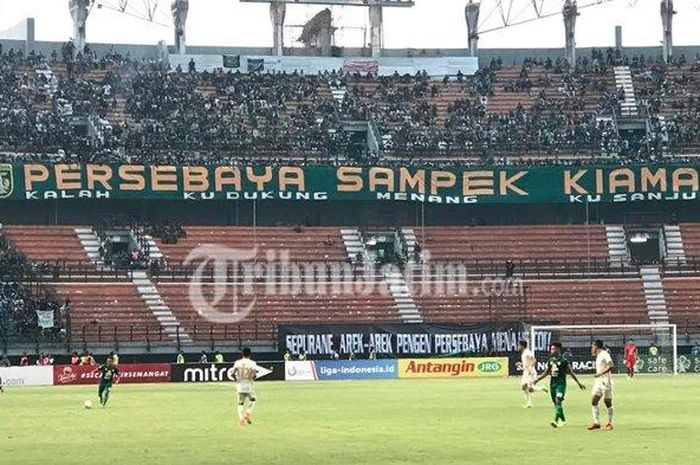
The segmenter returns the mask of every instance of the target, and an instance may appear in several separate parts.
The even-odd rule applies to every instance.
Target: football
[[[85,400],[84,404],[83,405],[85,409],[91,409],[92,407],[92,402],[89,400]]]

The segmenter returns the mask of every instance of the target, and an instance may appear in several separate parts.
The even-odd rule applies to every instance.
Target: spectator
[[[513,279],[515,270],[515,265],[512,259],[510,259],[510,258],[506,260],[505,267],[505,276],[506,280],[508,280]]]

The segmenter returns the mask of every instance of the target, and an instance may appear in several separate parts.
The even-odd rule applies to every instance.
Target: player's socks
[[[555,408],[556,408],[556,415],[555,420],[560,420],[564,422],[566,421],[566,419],[564,413],[563,405],[562,404],[558,404]]]
[[[613,424],[614,410],[614,406],[613,408],[612,406],[607,409],[608,417],[608,424],[612,425]]]
[[[240,422],[244,422],[245,420],[245,415],[246,413],[245,406],[241,404],[242,405],[238,405],[238,417]]]
[[[592,406],[592,412],[593,424],[600,425],[600,411],[599,406],[595,405],[596,406]]]
[[[249,402],[247,409],[246,408],[245,418],[248,424],[252,424],[251,420],[252,414],[256,404],[255,400],[253,400]]]
[[[532,402],[531,395],[529,391],[525,391],[524,394],[525,399],[526,403],[525,408],[528,408],[532,406]]]

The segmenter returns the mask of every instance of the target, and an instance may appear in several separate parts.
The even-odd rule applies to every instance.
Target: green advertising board
[[[429,169],[410,166],[389,167],[373,166],[362,167],[354,166],[252,166],[212,165],[188,166],[124,164],[120,165],[15,163],[0,165],[0,199],[13,200],[70,199],[83,198],[106,199],[217,200],[284,200],[295,201],[372,200],[388,202],[422,202],[439,204],[524,203],[568,203],[573,204],[627,202],[692,202],[698,199],[700,165],[684,164],[614,166],[556,166]]]

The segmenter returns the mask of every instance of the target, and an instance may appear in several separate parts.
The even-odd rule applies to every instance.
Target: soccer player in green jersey
[[[550,423],[552,427],[556,428],[566,425],[566,420],[563,408],[563,403],[565,399],[567,383],[567,374],[571,376],[581,390],[585,390],[585,386],[581,384],[572,370],[568,359],[564,356],[561,343],[556,342],[551,344],[550,349],[550,356],[547,366],[547,370],[543,373],[535,380],[534,384],[536,384],[547,376],[550,376],[550,393],[552,401],[555,407],[555,415],[554,420]]]
[[[102,407],[106,407],[109,397],[113,382],[119,379],[119,370],[116,365],[113,357],[109,357],[106,364],[100,366],[97,370],[100,374],[101,379],[100,380],[98,393]]]

